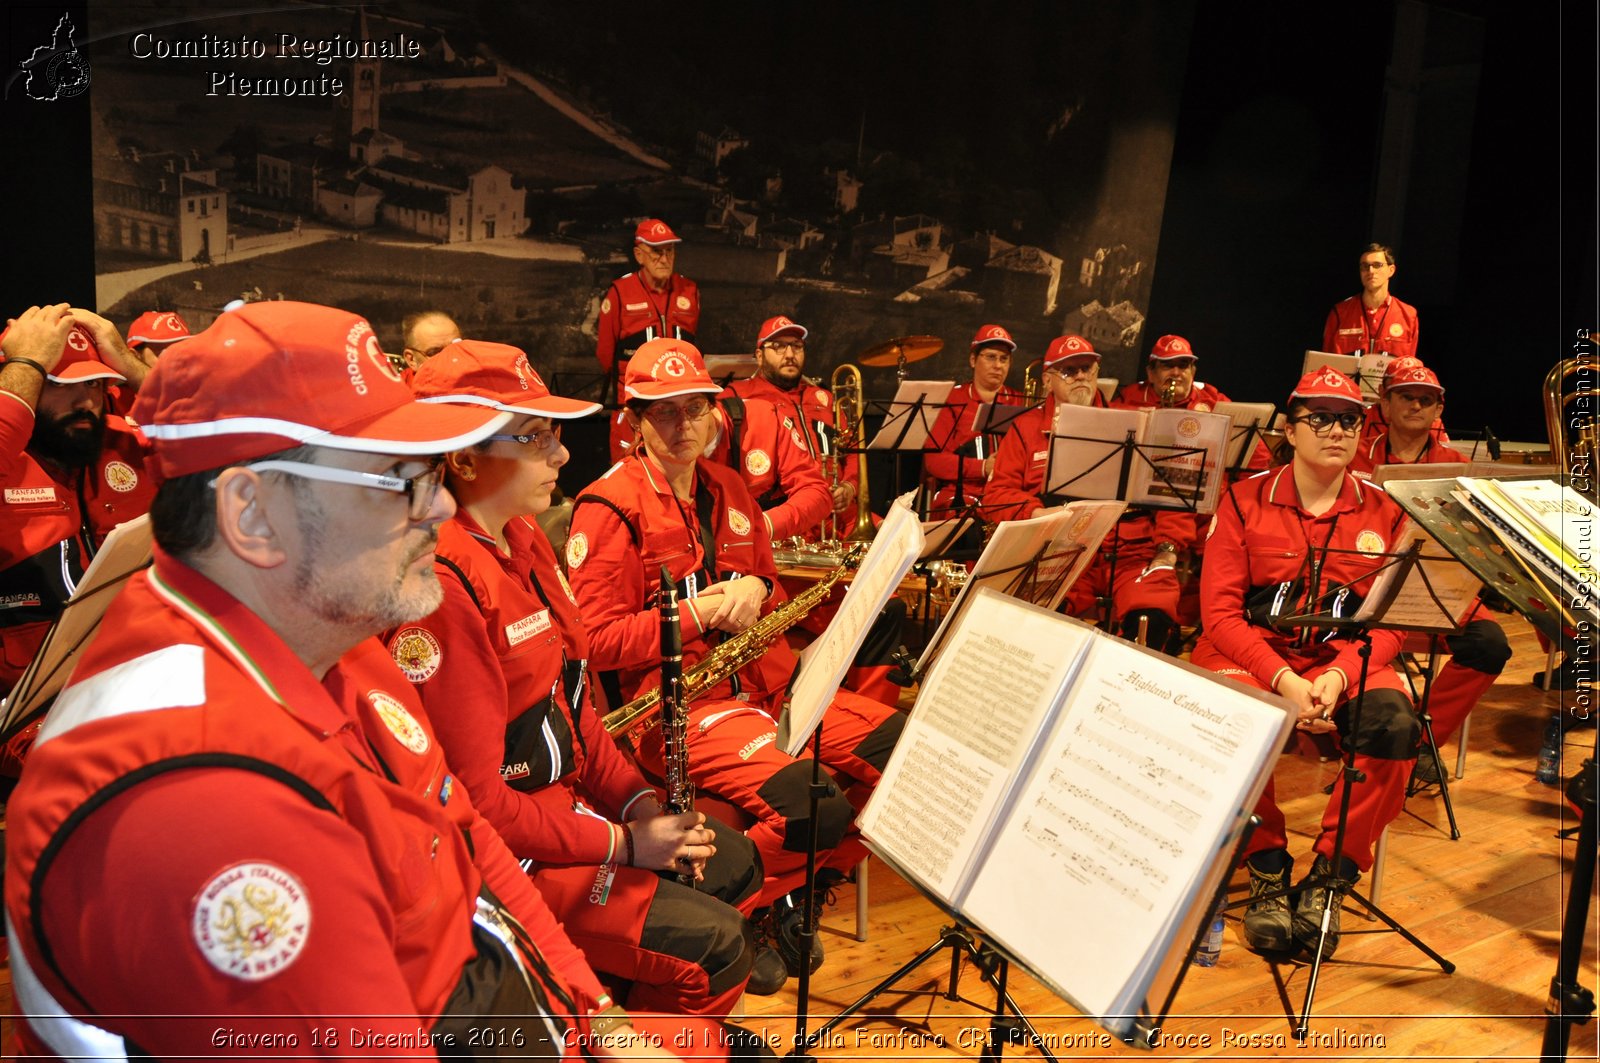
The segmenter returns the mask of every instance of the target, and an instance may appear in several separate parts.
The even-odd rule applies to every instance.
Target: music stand
[[[867,461],[867,451],[885,451],[921,454],[930,440],[934,421],[940,411],[950,405],[946,400],[954,386],[952,381],[921,381],[901,380],[894,397],[887,401],[873,400],[869,405],[882,414],[883,421],[874,436],[857,449],[863,463]],[[894,475],[893,496],[900,495],[901,470],[899,460],[892,462]]]
[[[1356,753],[1353,742],[1341,742],[1343,754],[1340,771],[1346,785],[1342,787],[1329,874],[1312,874],[1299,885],[1249,899],[1254,902],[1316,889],[1324,890],[1323,917],[1315,947],[1301,1014],[1295,1029],[1297,1040],[1306,1040],[1323,962],[1335,898],[1349,897],[1439,965],[1444,974],[1453,973],[1456,967],[1359,891],[1342,873],[1344,850],[1353,786],[1367,779],[1354,765]],[[1282,618],[1277,626],[1319,629],[1342,632],[1359,642],[1360,667],[1354,696],[1345,699],[1349,714],[1348,731],[1352,736],[1360,734],[1360,723],[1367,691],[1373,630],[1415,630],[1407,625],[1386,625],[1378,609],[1387,609],[1388,603],[1380,601],[1374,609],[1363,608],[1350,619],[1318,612]],[[1389,585],[1397,591],[1411,568],[1417,564],[1421,545],[1414,542],[1409,550],[1401,554],[1322,549],[1320,560],[1307,557],[1313,566],[1312,590],[1320,591],[1318,603],[1333,598],[1352,584],[1338,584],[1319,589],[1314,573],[1330,554],[1359,554],[1364,558],[1388,559],[1360,579],[1364,580],[1389,570]]]

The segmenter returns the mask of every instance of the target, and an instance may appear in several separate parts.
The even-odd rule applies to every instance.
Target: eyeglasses
[[[1166,369],[1182,371],[1193,370],[1197,364],[1195,359],[1172,359],[1170,360],[1158,360],[1151,363],[1155,369]]]
[[[549,429],[539,429],[530,434],[495,434],[485,437],[485,442],[508,442],[532,447],[537,454],[552,450],[559,445],[561,438],[561,426],[556,426]]]
[[[644,244],[637,245],[649,257],[658,259],[672,257],[676,254],[676,245],[668,245],[660,247],[655,247]]]
[[[668,402],[658,402],[651,405],[643,411],[646,418],[659,429],[671,428],[680,421],[694,422],[700,420],[710,412],[712,405],[710,401],[702,398],[689,401],[681,406],[676,406]]]
[[[1097,376],[1099,366],[1098,361],[1091,361],[1086,363],[1070,364],[1063,364],[1050,367],[1044,370],[1045,375],[1055,374],[1068,379],[1081,375],[1088,376]]]
[[[987,351],[975,355],[977,360],[993,363],[1009,363],[1012,359],[1011,353],[1003,351],[995,352],[991,351]]]
[[[1440,404],[1442,400],[1440,396],[1429,392],[1411,392],[1391,391],[1388,396],[1401,402],[1414,403],[1425,410]]]
[[[1361,271],[1373,271],[1387,268],[1390,264],[1384,261],[1379,261],[1375,262],[1361,262],[1359,267]]]
[[[302,462],[269,460],[245,464],[243,468],[264,472],[274,471],[305,479],[370,488],[405,495],[408,501],[408,518],[414,522],[423,520],[431,510],[442,482],[445,468],[443,456],[429,458],[428,468],[414,477],[404,478],[384,474],[363,472]],[[215,488],[216,480],[212,479],[211,486]]]
[[[763,343],[763,347],[776,353],[786,350],[803,354],[805,350],[805,341],[788,341],[774,340]]]
[[[1360,412],[1350,412],[1335,414],[1318,411],[1305,414],[1297,418],[1292,418],[1290,423],[1305,424],[1316,436],[1326,435],[1336,423],[1346,434],[1355,431],[1363,422],[1364,414]]]

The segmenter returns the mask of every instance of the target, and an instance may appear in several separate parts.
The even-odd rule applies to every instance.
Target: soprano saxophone
[[[814,585],[760,619],[748,629],[723,642],[681,675],[677,688],[686,719],[688,703],[745,666],[759,659],[776,639],[806,616],[809,611],[825,601],[836,583],[858,566],[868,547],[861,544],[852,548],[838,568]],[[601,722],[610,735],[636,743],[638,738],[662,722],[662,713],[655,711],[663,702],[663,690],[659,686],[607,714]]]

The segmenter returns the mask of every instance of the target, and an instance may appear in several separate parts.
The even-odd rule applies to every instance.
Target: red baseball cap
[[[600,411],[601,404],[554,396],[528,361],[525,352],[511,345],[476,340],[459,340],[450,344],[418,369],[411,383],[412,391],[423,402],[475,405],[520,415],[536,415],[559,419],[577,418]]]
[[[1198,359],[1189,342],[1183,337],[1176,335],[1166,335],[1161,337],[1155,342],[1150,355],[1150,360],[1157,361],[1175,360],[1183,358]]]
[[[996,324],[986,324],[979,328],[971,341],[970,349],[975,351],[984,346],[1001,345],[1012,351],[1016,349],[1017,345],[1010,333],[1003,326]]]
[[[1304,374],[1288,398],[1290,403],[1296,400],[1319,399],[1344,401],[1359,407],[1364,405],[1359,389],[1350,377],[1329,365]]]
[[[798,332],[800,340],[804,340],[808,335],[808,330],[786,316],[780,315],[766,319],[763,323],[759,331],[757,343],[758,347],[784,332]]]
[[[433,455],[469,446],[508,422],[512,415],[498,410],[418,402],[389,361],[369,323],[357,314],[330,307],[290,301],[260,301],[221,315],[210,327],[175,346],[161,358],[140,389],[133,414],[151,443],[157,477],[165,479],[240,463],[300,445],[382,454]]]
[[[1380,391],[1386,391],[1394,375],[1415,368],[1422,367],[1423,363],[1420,358],[1408,355],[1396,358],[1389,361],[1384,370],[1384,376],[1380,386]]]
[[[712,381],[705,369],[700,351],[692,344],[678,339],[660,338],[642,344],[627,363],[624,379],[624,391],[630,398],[652,400],[677,397],[696,393],[717,394],[722,389]]]
[[[1092,358],[1098,361],[1100,356],[1086,339],[1076,334],[1066,334],[1051,341],[1042,360],[1042,368],[1046,369],[1065,361]]]
[[[680,238],[663,221],[653,218],[647,218],[640,222],[636,228],[635,237],[635,242],[649,246],[656,247],[682,242]]]
[[[100,379],[121,383],[127,379],[101,359],[99,350],[90,333],[80,325],[74,325],[68,334],[64,344],[62,357],[45,378],[54,384],[65,384]],[[4,342],[10,328],[0,331],[0,346]]]
[[[128,332],[127,339],[130,349],[145,343],[158,343],[165,344],[189,337],[192,333],[179,315],[174,312],[147,311],[134,320]]]
[[[1397,388],[1408,387],[1422,387],[1436,389],[1443,395],[1445,389],[1434,372],[1419,363],[1398,373],[1388,372],[1385,376],[1384,392],[1386,393]]]

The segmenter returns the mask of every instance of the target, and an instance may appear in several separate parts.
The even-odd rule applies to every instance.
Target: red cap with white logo
[[[1066,334],[1053,340],[1048,347],[1042,361],[1042,368],[1047,369],[1065,361],[1094,359],[1098,361],[1100,356],[1086,339],[1076,334]]]
[[[1004,346],[1009,350],[1015,351],[1017,345],[1010,333],[1003,326],[996,324],[986,324],[979,328],[971,341],[970,349],[975,351],[982,347],[994,345]]]
[[[176,312],[147,311],[134,320],[127,334],[127,342],[131,349],[146,343],[170,343],[191,336],[190,329]]]
[[[126,377],[102,361],[98,348],[89,332],[81,326],[75,324],[66,338],[61,359],[45,378],[55,384],[66,384],[101,379],[118,383],[125,383]],[[9,328],[0,332],[0,346],[3,346]]]
[[[721,391],[705,370],[701,354],[693,344],[678,339],[660,338],[642,344],[627,363],[624,379],[624,391],[630,398],[648,400],[671,398],[697,393],[716,394]]]
[[[1364,405],[1359,388],[1350,377],[1329,365],[1303,375],[1289,397],[1290,404],[1297,400],[1319,399],[1344,401],[1359,407]]]
[[[680,238],[660,219],[648,218],[640,222],[636,228],[635,242],[653,247],[660,247],[681,242]]]
[[[555,396],[528,362],[525,352],[511,345],[477,340],[460,340],[450,344],[418,369],[411,383],[412,390],[421,401],[432,403],[452,403],[483,406],[510,413],[564,419],[586,416],[600,410],[600,404]]]
[[[808,335],[808,330],[786,316],[780,315],[766,319],[763,323],[758,334],[757,347],[784,333],[797,333],[797,339],[804,340]]]
[[[222,315],[208,328],[172,348],[158,362],[139,391],[133,414],[152,445],[156,475],[166,479],[244,462],[301,445],[388,455],[434,455],[469,446],[504,425],[512,416],[499,410],[418,402],[388,359],[369,323],[357,314],[331,307],[288,301],[261,301]]]
[[[1398,373],[1386,373],[1384,391],[1388,392],[1398,388],[1411,387],[1424,387],[1438,390],[1442,395],[1445,390],[1435,373],[1419,363]]]
[[[1186,339],[1177,335],[1166,335],[1161,337],[1155,342],[1150,355],[1150,361],[1165,361],[1185,358],[1192,359],[1198,359],[1192,347]]]

